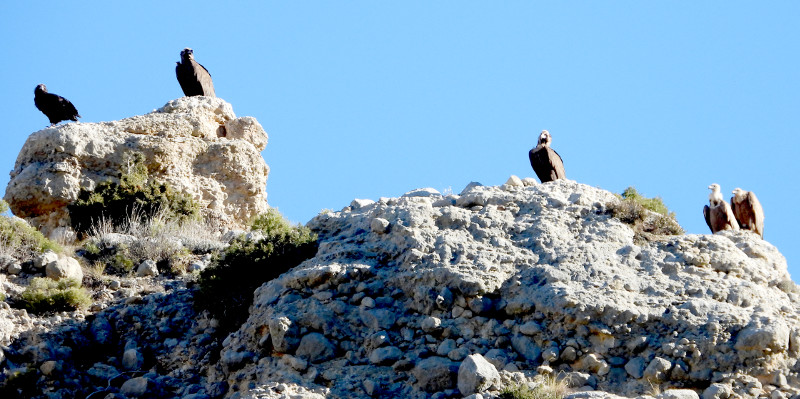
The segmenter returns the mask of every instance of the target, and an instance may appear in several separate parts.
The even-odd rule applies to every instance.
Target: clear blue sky
[[[727,199],[735,186],[756,192],[766,211],[765,237],[785,254],[795,281],[800,275],[800,246],[796,245],[798,163],[796,157],[800,119],[800,2],[598,2],[464,1],[228,2],[176,1],[154,2],[4,2],[0,3],[0,63],[4,143],[0,151],[0,170],[10,171],[27,135],[49,124],[33,103],[33,91],[38,82],[73,101],[86,122],[110,121],[148,112],[182,95],[173,70],[181,49],[188,46],[213,75],[217,95],[231,103],[238,116],[255,116],[271,137],[264,156],[271,169],[267,187],[269,202],[293,221],[304,223],[324,208],[339,210],[355,198],[393,197],[420,186],[458,192],[471,181],[500,185],[511,175],[533,176],[526,154],[542,129],[549,129],[571,179],[619,193],[632,184],[647,196],[661,196],[688,233],[708,233],[701,213],[713,181],[720,184]],[[8,174],[0,173],[0,188],[8,184]]]

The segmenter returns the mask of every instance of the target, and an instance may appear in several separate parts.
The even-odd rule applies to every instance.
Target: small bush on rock
[[[196,219],[199,214],[199,205],[188,195],[175,191],[167,184],[150,180],[142,153],[132,152],[126,158],[126,170],[121,173],[118,182],[108,181],[98,184],[94,190],[81,190],[76,201],[68,206],[72,228],[80,234],[85,235],[96,225],[107,219],[116,228],[129,221],[130,214],[139,214],[142,221],[160,212],[166,212],[170,219],[177,220]]]
[[[48,278],[38,277],[33,279],[30,285],[20,296],[14,305],[24,308],[32,313],[39,314],[50,311],[64,311],[80,309],[84,309],[91,304],[91,299],[87,291],[81,287],[81,283],[74,279],[64,279],[57,281]]]
[[[214,260],[211,266],[201,272],[199,282],[199,290],[195,303],[202,309],[207,310],[225,326],[235,328],[245,322],[248,315],[248,309],[253,300],[253,293],[256,288],[299,264],[304,260],[314,256],[317,249],[316,235],[307,228],[299,225],[293,226],[276,210],[272,209],[259,217],[253,222],[252,231],[260,231],[263,235],[263,239],[251,240],[241,236],[233,240],[228,248]]]
[[[58,253],[63,252],[63,248],[57,243],[50,240],[45,237],[37,230],[21,219],[4,215],[0,215],[0,253],[6,254],[18,259],[22,260],[30,258],[37,254],[50,250]],[[4,213],[8,211],[8,204],[4,201],[0,199],[0,213]]]
[[[501,391],[500,399],[563,399],[567,392],[567,385],[565,381],[559,380],[555,377],[544,377],[539,384],[532,388],[525,384],[514,386],[508,386]]]
[[[609,204],[608,208],[612,214],[624,223],[631,225],[637,233],[646,233],[660,235],[679,235],[685,233],[675,218],[675,214],[669,211],[660,197],[650,198],[645,197],[638,193],[634,187],[628,187],[622,194],[617,196],[621,199],[618,203]]]

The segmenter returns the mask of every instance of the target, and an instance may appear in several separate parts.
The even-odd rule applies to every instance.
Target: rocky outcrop
[[[469,370],[468,360],[478,354],[499,371],[504,382],[541,373],[557,373],[577,388],[634,396],[660,389],[684,388],[704,397],[726,389],[739,395],[798,395],[800,343],[800,297],[788,274],[785,260],[775,247],[751,232],[650,237],[646,240],[609,214],[607,205],[619,201],[610,192],[563,179],[542,185],[507,184],[502,187],[469,186],[459,195],[440,196],[433,190],[415,190],[400,198],[357,200],[341,211],[321,214],[308,224],[321,237],[318,255],[258,289],[248,322],[224,342],[222,359],[250,359],[219,366],[210,380],[229,384],[237,396],[252,389],[253,397],[269,397],[276,385],[300,386],[329,397],[458,397],[458,388],[496,385],[467,383],[472,376],[461,376],[458,369]],[[299,350],[298,341],[325,342],[325,356]]]
[[[98,183],[109,180],[116,181],[125,169],[126,153],[137,152],[142,153],[150,177],[169,184],[178,191],[189,194],[201,205],[202,211],[230,228],[241,228],[255,215],[267,209],[266,182],[269,169],[260,154],[267,144],[267,134],[253,117],[237,118],[230,104],[218,98],[204,97],[184,97],[170,102],[163,107],[148,114],[111,122],[95,123],[71,123],[48,128],[34,133],[29,137],[18,156],[4,199],[8,202],[14,214],[24,218],[47,234],[59,227],[69,226],[69,215],[65,207],[76,199],[81,189],[93,189]]]
[[[317,255],[256,290],[248,321],[230,336],[220,333],[229,329],[194,306],[194,287],[165,273],[148,277],[103,278],[86,286],[94,291],[91,311],[34,316],[0,301],[0,396],[48,398],[86,397],[209,398],[443,398],[499,399],[501,389],[518,386],[535,387],[539,375],[555,375],[571,387],[566,399],[617,399],[647,394],[659,399],[793,398],[800,393],[799,291],[786,272],[786,262],[774,247],[750,232],[671,236],[639,235],[608,213],[617,199],[612,193],[570,181],[537,184],[512,178],[503,187],[468,186],[461,194],[444,196],[431,189],[414,190],[401,197],[354,201],[343,210],[319,215],[308,224],[320,235]],[[14,298],[33,274],[40,274],[59,257],[47,253],[25,264],[19,276],[0,273],[0,289]],[[202,253],[205,264],[223,245],[180,239],[187,253]],[[99,248],[136,241],[138,237],[107,233],[92,242]]]

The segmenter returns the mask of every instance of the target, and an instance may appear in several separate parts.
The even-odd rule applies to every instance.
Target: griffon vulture
[[[210,73],[202,65],[195,61],[192,48],[185,48],[180,54],[181,58],[181,62],[177,62],[176,71],[177,78],[185,96],[204,96],[215,97],[215,93]]]
[[[731,199],[731,204],[734,215],[739,224],[740,228],[750,230],[756,233],[763,238],[763,233],[764,215],[762,207],[758,199],[752,191],[745,191],[740,188],[736,188],[733,192],[734,196]]]
[[[34,101],[36,107],[47,116],[52,126],[62,121],[69,120],[76,121],[81,117],[73,104],[65,98],[55,94],[47,92],[47,87],[43,84],[36,85]]]
[[[704,206],[703,212],[706,222],[713,233],[724,230],[738,230],[739,227],[732,210],[730,206],[723,198],[718,184],[714,183],[707,188],[713,190],[709,196],[709,205]]]
[[[533,169],[542,183],[560,179],[566,179],[564,166],[561,158],[557,152],[550,147],[552,140],[550,133],[546,130],[543,130],[539,137],[537,146],[529,151],[529,159]]]

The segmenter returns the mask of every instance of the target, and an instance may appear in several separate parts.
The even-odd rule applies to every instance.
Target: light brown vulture
[[[539,137],[537,146],[529,151],[529,159],[532,167],[538,177],[542,183],[560,179],[566,179],[565,171],[562,159],[558,153],[550,147],[552,140],[550,133],[546,130],[543,130]]]
[[[740,228],[750,230],[754,232],[763,238],[764,216],[763,209],[758,199],[752,191],[745,191],[740,188],[736,188],[733,192],[734,196],[731,199],[731,204],[734,215],[739,224]]]
[[[715,183],[707,187],[713,191],[709,196],[709,205],[704,206],[703,213],[706,221],[712,233],[724,230],[738,230],[739,227],[732,210],[730,206],[723,198],[718,184]]]
[[[192,48],[185,48],[180,54],[181,58],[181,62],[177,62],[176,71],[177,78],[185,96],[204,96],[215,97],[215,93],[210,73],[202,65],[195,61]]]
[[[73,104],[65,98],[55,94],[47,92],[47,88],[44,84],[40,84],[35,88],[35,92],[34,102],[36,107],[47,116],[52,126],[62,121],[69,120],[76,121],[81,117]]]

